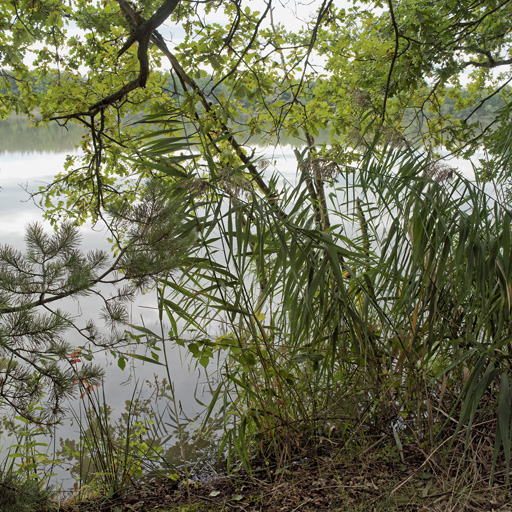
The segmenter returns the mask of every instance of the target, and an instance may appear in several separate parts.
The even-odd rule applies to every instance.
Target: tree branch
[[[382,120],[384,120],[386,111],[386,107],[389,94],[389,90],[393,71],[396,60],[398,56],[400,35],[393,9],[392,0],[388,0],[388,4],[393,27],[395,36],[395,47],[392,60],[387,78],[385,91],[384,96],[382,112]]]
[[[212,108],[210,103],[201,89],[193,79],[189,77],[177,59],[172,53],[167,46],[164,39],[159,32],[155,30],[151,35],[150,40],[168,59],[173,69],[177,75],[184,89],[186,89],[185,84],[191,88],[198,96],[201,104],[206,112],[211,113],[219,124],[222,132],[227,136],[227,140],[235,152],[238,157],[247,168],[254,181],[263,194],[269,198],[275,206],[274,196],[272,192],[258,170],[244,150],[232,135],[229,127],[218,118]],[[118,0],[126,16],[136,23],[145,24],[144,20],[140,14],[136,13],[130,4],[124,0]],[[277,209],[277,212],[282,219],[288,217],[281,209]]]
[[[487,56],[488,60],[483,62],[473,61],[471,60],[463,63],[463,67],[467,67],[470,66],[486,68],[490,69],[498,67],[512,64],[512,59],[500,60],[494,60],[490,54]]]
[[[180,0],[164,0],[164,2],[150,18],[146,21],[138,14],[138,20],[141,24],[137,24],[131,29],[131,34],[123,46],[118,53],[118,57],[122,56],[135,42],[138,42],[137,56],[139,63],[139,73],[137,78],[121,87],[119,90],[91,105],[88,111],[64,116],[58,116],[51,119],[54,120],[74,118],[85,116],[95,117],[102,110],[120,100],[132,91],[140,87],[145,87],[149,76],[149,64],[148,49],[149,43],[153,38],[153,32],[169,17],[179,4]],[[126,17],[128,12],[133,22],[132,13],[137,14],[125,0],[118,0],[121,9]]]

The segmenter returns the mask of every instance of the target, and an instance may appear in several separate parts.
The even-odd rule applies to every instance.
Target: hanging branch
[[[389,70],[385,89],[384,96],[382,112],[382,120],[386,119],[385,118],[386,108],[387,102],[389,95],[389,91],[391,83],[391,80],[395,64],[398,56],[400,35],[395,16],[392,3],[392,0],[388,0],[388,4],[394,32],[395,40],[395,46],[390,67]]]
[[[149,42],[155,39],[153,32],[169,17],[179,4],[180,0],[164,0],[163,4],[156,11],[146,22],[139,14],[136,24],[130,23],[131,33],[127,40],[118,53],[119,58],[136,42],[138,42],[137,56],[139,63],[139,74],[135,79],[123,86],[115,92],[108,96],[91,105],[88,111],[62,116],[51,118],[53,120],[58,120],[74,118],[79,118],[84,116],[93,118],[102,110],[122,99],[130,92],[138,88],[145,88],[150,71],[148,52]],[[132,7],[124,0],[119,0],[119,4],[123,13],[135,13]],[[159,38],[163,41],[163,39],[159,34]],[[133,21],[131,14],[129,18]]]
[[[212,108],[211,104],[199,86],[184,70],[177,59],[168,48],[162,35],[156,30],[176,8],[180,0],[165,0],[153,16],[147,20],[126,0],[117,0],[122,13],[130,27],[130,35],[117,55],[122,56],[134,43],[138,42],[137,56],[139,61],[139,73],[136,79],[126,84],[115,92],[90,106],[89,110],[52,118],[52,120],[59,120],[76,119],[83,122],[84,118],[89,118],[88,127],[94,126],[94,119],[97,114],[124,98],[132,91],[146,85],[150,70],[148,52],[149,42],[153,43],[168,59],[184,90],[190,89],[196,93],[205,111],[210,114],[219,127],[220,131],[237,156],[246,168],[260,191],[269,201],[273,206],[274,210],[281,219],[287,219],[286,213],[276,205],[277,198],[261,175],[259,171],[252,161],[252,156],[248,155],[232,134],[230,129],[219,117]],[[196,117],[199,121],[199,116],[196,112]],[[208,135],[211,141],[213,136]]]
[[[233,136],[230,129],[216,114],[207,98],[202,90],[195,81],[185,71],[177,59],[172,53],[167,46],[164,39],[158,31],[154,30],[150,35],[150,40],[168,59],[184,90],[188,87],[194,91],[197,95],[201,104],[206,112],[210,113],[214,119],[219,125],[222,132],[238,157],[246,167],[257,186],[261,191],[273,204],[279,216],[284,220],[287,216],[275,203],[276,199],[275,195],[270,189],[251,159]],[[126,18],[140,27],[143,27],[147,23],[141,15],[134,10],[130,3],[125,0],[117,0]],[[198,113],[195,118],[199,118]]]

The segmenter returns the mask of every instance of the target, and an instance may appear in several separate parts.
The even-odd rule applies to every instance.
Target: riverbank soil
[[[60,512],[150,512],[218,512],[222,511],[269,512],[294,512],[335,511],[365,512],[369,511],[450,512],[482,511],[512,512],[512,496],[503,479],[504,474],[496,474],[491,488],[490,483],[490,467],[481,461],[455,455],[448,464],[435,454],[427,455],[418,449],[403,451],[398,460],[385,460],[382,451],[354,456],[336,453],[323,454],[294,461],[281,469],[256,469],[252,475],[216,476],[204,481],[174,482],[161,478],[130,489],[114,499],[89,498],[81,501],[71,497],[58,507]]]

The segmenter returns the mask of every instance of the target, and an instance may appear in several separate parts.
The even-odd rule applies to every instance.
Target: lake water
[[[54,175],[62,169],[65,157],[69,152],[35,151],[25,151],[21,152],[0,152],[0,240],[2,244],[8,244],[20,250],[24,251],[24,230],[28,223],[37,222],[43,223],[48,231],[52,231],[49,224],[42,219],[42,212],[30,198],[28,191],[35,191],[42,184],[49,183]],[[155,294],[140,295],[131,308],[131,322],[138,325],[142,315],[148,327],[152,327],[158,320]],[[95,316],[98,310],[97,299],[88,297],[75,301],[63,301],[63,308],[82,320]],[[109,250],[105,232],[86,225],[81,231],[83,241],[82,246],[83,251],[98,249]],[[111,400],[113,406],[121,405],[128,394],[119,393],[119,384],[128,378],[126,370],[122,371],[115,366],[108,371],[109,385],[106,391],[113,390]],[[176,366],[172,368],[173,374],[181,375],[176,384],[180,395],[183,386],[195,385],[196,377],[182,371],[181,361],[177,357]],[[139,377],[143,378],[155,370],[155,366],[146,369]],[[83,340],[70,332],[69,335],[82,345]],[[111,364],[108,358],[104,363]]]
[[[30,197],[30,192],[35,192],[41,186],[52,182],[53,176],[62,170],[66,155],[78,154],[75,147],[81,136],[80,128],[67,131],[56,126],[44,128],[30,128],[24,120],[0,121],[0,243],[10,245],[24,252],[24,230],[28,223],[41,222],[50,233],[51,227],[42,219],[42,212]],[[131,399],[135,388],[141,390],[141,383],[172,378],[176,397],[182,410],[182,418],[193,417],[203,409],[195,398],[208,403],[209,392],[207,383],[211,377],[191,364],[185,353],[177,347],[171,347],[168,368],[133,360],[123,372],[109,354],[98,352],[94,360],[106,369],[106,376],[101,393],[105,393],[106,402],[113,409],[112,420],[116,419],[123,410],[126,401]],[[148,327],[156,332],[160,331],[156,306],[156,294],[149,293],[139,296],[130,309],[131,323]],[[90,319],[100,324],[98,320],[100,304],[97,298],[90,296],[76,301],[67,299],[57,306],[73,315],[77,323],[83,325]],[[296,161],[291,147],[283,146],[266,155],[271,164],[269,171],[274,167],[279,168],[284,180],[295,182]],[[106,232],[86,226],[81,229],[83,252],[99,248],[109,251]],[[64,421],[55,434],[57,445],[59,439],[79,439],[80,433],[76,422]],[[58,480],[66,487],[72,485],[68,468],[64,466],[56,469]],[[76,333],[69,330],[67,339],[75,346],[83,345],[84,340]],[[0,459],[12,442],[11,438],[4,438]],[[78,412],[82,404],[77,398],[70,406]],[[0,413],[9,417],[12,413],[4,408]]]
[[[42,220],[42,212],[31,199],[29,192],[34,192],[42,185],[50,183],[54,175],[62,170],[66,155],[76,153],[74,146],[80,138],[80,132],[69,132],[55,127],[51,128],[30,129],[16,121],[0,122],[0,243],[10,245],[24,252],[24,228],[31,222],[42,222],[50,233],[51,227]],[[106,369],[106,376],[101,393],[105,393],[106,402],[113,409],[112,420],[116,419],[124,408],[126,400],[132,400],[134,389],[140,390],[145,381],[154,382],[156,377],[161,382],[171,376],[175,389],[175,394],[183,409],[183,416],[193,416],[202,408],[196,403],[195,395],[202,396],[201,386],[207,379],[204,370],[200,371],[189,363],[185,354],[173,346],[169,360],[169,373],[161,366],[131,360],[123,372],[109,354],[98,352],[94,361]],[[130,308],[130,322],[141,326],[143,317],[145,326],[159,333],[158,315],[156,308],[156,296],[153,292],[139,296]],[[90,296],[77,301],[71,300],[62,301],[58,306],[72,314],[79,325],[84,325],[90,318],[101,326],[98,316],[100,304],[97,298]],[[86,226],[81,229],[83,252],[99,248],[110,251],[105,232]],[[76,422],[66,421],[57,429],[56,438],[79,439],[79,430]],[[84,341],[77,333],[69,330],[66,338],[75,346],[83,345]],[[64,482],[71,476],[65,467],[57,469],[59,481]],[[13,438],[3,438],[0,460],[6,452]],[[78,412],[82,403],[77,399],[71,406]],[[0,414],[11,417],[12,411],[3,409]]]

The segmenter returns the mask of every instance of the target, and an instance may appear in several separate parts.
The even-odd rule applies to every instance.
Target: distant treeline
[[[496,94],[488,98],[480,105],[460,110],[456,110],[456,100],[447,95],[443,100],[441,112],[442,116],[449,116],[459,120],[465,119],[469,122],[479,122],[483,127],[492,122],[497,112],[505,106],[505,102],[501,94]],[[200,88],[204,91],[205,95],[210,98],[213,103],[217,103],[217,98],[223,95],[226,99],[233,96],[247,109],[259,103],[262,99],[256,94],[240,94],[240,91],[235,92],[224,82],[217,84],[209,74],[195,79]],[[0,94],[5,94],[9,86],[11,93],[17,94],[19,90],[19,83],[6,72],[0,70]],[[32,86],[36,93],[45,94],[48,90],[50,85],[57,80],[57,73],[39,79],[33,78]],[[170,74],[166,73],[162,75],[165,80],[164,90],[171,96],[180,95],[183,91],[181,84]],[[267,98],[269,102],[278,97],[285,102],[292,100],[292,93],[288,90],[282,90],[274,93],[272,98]],[[404,126],[415,124],[415,113],[410,109],[404,114]],[[512,87],[503,91],[508,95],[512,93]],[[0,148],[8,143],[3,138],[0,143]],[[310,89],[315,89],[315,84],[309,84]],[[25,129],[20,125],[19,131]]]
[[[206,75],[194,79],[207,97],[211,97],[211,101],[216,103],[219,96],[229,97],[233,95],[233,90],[223,82],[217,85],[210,75]],[[16,94],[19,92],[20,84],[7,72],[0,70],[0,94],[6,94],[9,87],[11,93]],[[46,94],[49,88],[58,78],[57,72],[54,74],[49,74],[45,77],[40,79],[33,78],[31,86],[36,93],[42,94]],[[165,81],[164,89],[170,96],[182,94],[183,90],[180,82],[174,78],[170,73],[163,74]],[[247,108],[257,103],[256,95],[251,99],[250,95],[243,95],[237,94],[236,99],[242,103]],[[286,102],[292,99],[292,95],[290,91],[279,91],[273,95],[278,96]]]
[[[448,95],[443,98],[443,102],[440,113],[444,116],[459,120],[465,120],[469,123],[477,122],[484,127],[491,123],[495,118],[498,111],[505,107],[505,101],[500,94],[495,94],[488,98],[480,104],[475,105],[471,107],[462,109],[456,109],[456,100]],[[414,113],[410,110],[404,115],[404,123],[407,124],[414,120]],[[503,91],[507,97],[512,93],[512,88],[508,88]],[[470,97],[466,90],[461,93],[466,98]],[[428,113],[426,117],[432,117]]]
[[[0,94],[5,94],[8,92],[7,87],[9,87],[11,93],[15,94],[19,93],[20,83],[11,75],[7,72],[0,70]],[[34,78],[31,79],[31,87],[37,94],[45,94],[50,86],[57,78],[57,74],[48,74],[46,77],[38,79]]]

